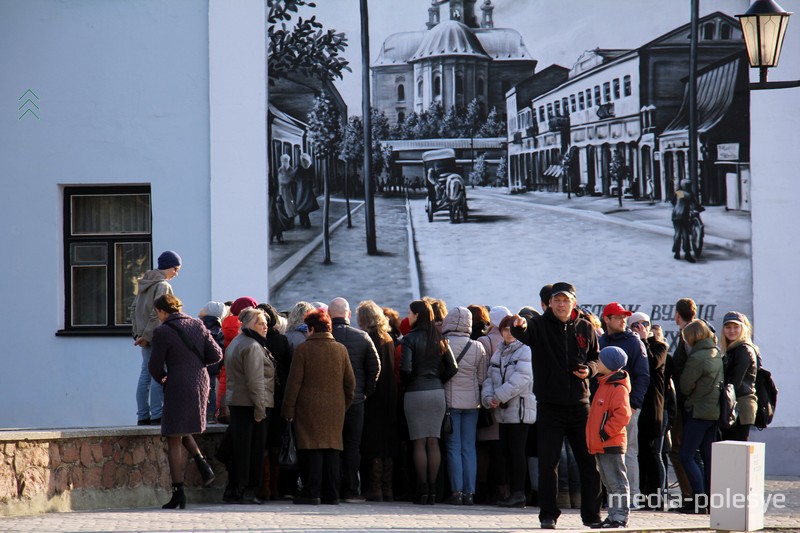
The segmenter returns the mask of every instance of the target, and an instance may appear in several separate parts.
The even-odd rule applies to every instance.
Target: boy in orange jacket
[[[601,479],[608,493],[608,517],[602,522],[591,526],[595,528],[621,528],[627,526],[629,511],[629,487],[624,459],[627,445],[626,427],[630,420],[632,413],[629,401],[631,386],[628,374],[622,369],[627,361],[627,355],[620,347],[609,346],[600,350],[597,368],[599,386],[593,398],[586,427],[586,440],[589,453],[595,455]]]

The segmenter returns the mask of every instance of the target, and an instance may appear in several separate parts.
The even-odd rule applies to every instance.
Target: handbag
[[[298,456],[293,426],[295,422],[291,421],[287,421],[285,426],[284,433],[282,437],[281,446],[278,457],[278,465],[285,468],[297,468],[299,465]]]
[[[447,410],[444,416],[442,424],[441,433],[444,435],[448,435],[453,433],[453,422],[451,414],[449,410]]]
[[[720,397],[720,416],[718,425],[721,429],[726,430],[734,426],[738,417],[738,403],[736,397],[735,389],[733,384],[723,384],[720,385],[721,392]]]
[[[481,406],[478,413],[477,427],[484,428],[492,426],[495,422],[494,417],[493,410],[489,409],[485,407]]]

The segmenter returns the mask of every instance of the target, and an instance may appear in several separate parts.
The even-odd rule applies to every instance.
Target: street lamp
[[[776,82],[767,82],[768,69],[777,66],[786,30],[791,13],[784,10],[773,0],[755,0],[748,10],[743,14],[737,16],[740,21],[751,67],[759,69],[759,82],[750,84],[751,89],[787,88],[800,86],[800,80]]]

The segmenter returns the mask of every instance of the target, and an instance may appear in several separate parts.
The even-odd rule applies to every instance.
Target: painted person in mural
[[[566,282],[553,283],[549,305],[544,314],[527,319],[515,314],[511,334],[529,347],[536,356],[533,360],[534,390],[537,400],[540,524],[543,529],[554,529],[561,512],[557,504],[558,484],[558,469],[564,437],[568,438],[579,467],[581,482],[581,517],[584,524],[590,527],[602,523],[600,516],[601,494],[600,479],[594,458],[588,452],[585,429],[589,413],[589,392],[588,379],[597,373],[598,342],[594,327],[577,313],[577,294],[574,286]]]
[[[690,232],[692,213],[693,211],[700,212],[702,209],[691,190],[691,180],[685,179],[680,181],[679,187],[675,192],[671,201],[673,206],[672,215],[672,220],[674,228],[674,232],[673,251],[675,259],[681,259],[681,248],[683,248],[685,259],[692,264],[696,262],[692,254],[690,239]]]
[[[288,219],[293,220],[296,215],[295,199],[295,179],[296,169],[291,167],[291,157],[287,154],[281,155],[281,164],[278,170],[278,174],[279,194],[282,200],[282,205],[285,213],[283,213]],[[291,229],[290,226],[285,229]]]
[[[319,209],[319,205],[314,192],[314,186],[315,178],[313,164],[311,156],[307,153],[303,153],[300,157],[300,165],[297,167],[295,176],[296,184],[295,206],[298,213],[300,226],[304,228],[311,228],[309,214]]]

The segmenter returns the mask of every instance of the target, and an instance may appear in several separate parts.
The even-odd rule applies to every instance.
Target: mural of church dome
[[[479,40],[468,26],[458,21],[450,20],[442,22],[427,32],[421,44],[409,61],[416,61],[439,56],[473,56],[489,58]]]

